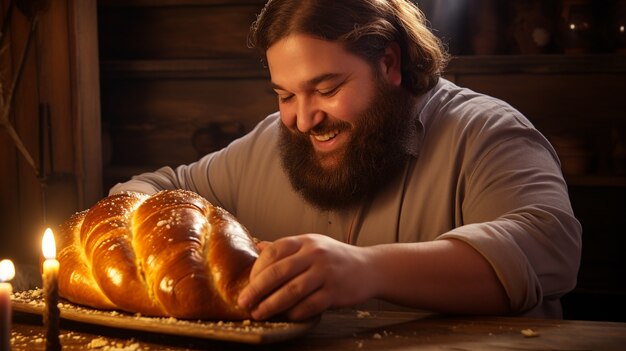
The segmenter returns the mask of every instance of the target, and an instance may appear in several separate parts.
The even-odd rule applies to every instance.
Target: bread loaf
[[[137,193],[123,193],[104,198],[88,210],[76,214],[61,226],[57,240],[59,265],[59,295],[72,302],[100,309],[115,309],[150,316],[169,316],[179,318],[208,319],[244,319],[249,317],[248,311],[240,309],[236,302],[240,291],[247,283],[251,266],[259,255],[253,240],[247,231],[231,214],[192,192],[180,190],[168,190],[150,196]]]

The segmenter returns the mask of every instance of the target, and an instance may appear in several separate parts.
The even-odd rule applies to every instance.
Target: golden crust
[[[145,315],[200,319],[249,319],[249,313],[239,308],[236,303],[239,292],[247,283],[251,267],[258,255],[253,239],[245,228],[228,212],[211,204],[197,194],[182,190],[167,190],[150,196],[133,193],[116,194],[103,199],[87,211],[76,214],[60,227],[59,256],[60,261],[59,286],[60,295],[73,302],[101,309],[117,309]]]

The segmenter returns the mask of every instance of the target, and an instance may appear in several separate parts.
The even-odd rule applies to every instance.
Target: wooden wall
[[[30,49],[24,60],[23,69],[8,118],[32,160],[32,164],[19,152],[6,128],[0,127],[0,185],[0,257],[9,258],[16,262],[37,263],[41,250],[41,237],[46,226],[55,227],[78,209],[92,203],[101,196],[101,160],[99,118],[99,89],[97,63],[96,9],[95,1],[76,1],[54,0],[37,17],[37,25],[31,37]],[[0,0],[1,20],[6,29],[0,52],[0,80],[3,86],[3,99],[7,102],[10,87],[17,75],[33,21],[17,6],[8,6],[16,1]]]
[[[139,172],[153,170],[158,167],[192,162],[202,155],[222,147],[235,138],[252,129],[257,122],[277,108],[275,95],[269,86],[268,73],[262,66],[255,51],[247,47],[248,28],[265,1],[248,1],[206,0],[202,1],[136,1],[132,2],[104,1],[99,2],[99,20],[102,96],[102,119],[105,144],[104,169],[104,189]]]

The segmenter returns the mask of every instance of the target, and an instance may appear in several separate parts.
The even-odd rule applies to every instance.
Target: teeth
[[[335,130],[331,131],[324,134],[314,135],[314,138],[319,141],[327,141],[333,138],[340,133],[338,129]]]

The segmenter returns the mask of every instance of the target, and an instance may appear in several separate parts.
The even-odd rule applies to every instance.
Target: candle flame
[[[0,282],[5,282],[11,280],[15,275],[15,270],[14,265],[11,260],[5,259],[4,259],[0,261]]]
[[[54,259],[56,256],[56,248],[54,236],[52,230],[49,228],[47,228],[44,233],[44,234],[42,242],[42,246],[43,256],[47,259]]]

